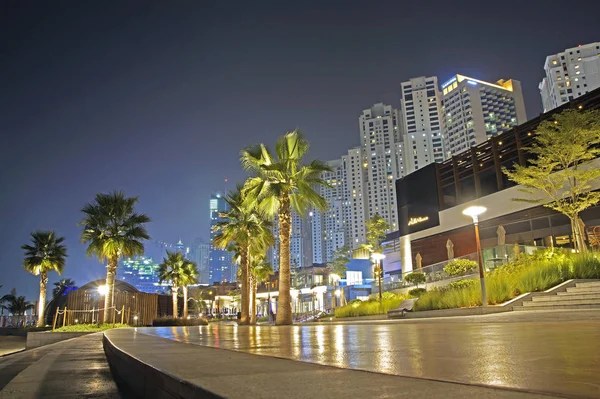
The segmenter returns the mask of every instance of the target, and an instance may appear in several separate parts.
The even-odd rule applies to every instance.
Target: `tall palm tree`
[[[271,263],[264,261],[264,257],[255,259],[257,260],[251,263],[251,275],[252,287],[251,308],[252,310],[250,322],[252,324],[256,324],[256,295],[259,284],[268,280],[270,275],[275,274]]]
[[[65,238],[61,237],[57,237],[55,231],[36,231],[31,234],[31,239],[32,245],[24,245],[21,247],[25,252],[25,257],[23,263],[25,270],[30,273],[40,277],[39,289],[38,314],[37,326],[40,327],[44,326],[44,312],[46,304],[46,298],[48,278],[47,274],[51,271],[55,271],[60,275],[64,268],[67,255],[66,247],[62,244]]]
[[[94,255],[102,262],[107,261],[107,274],[106,281],[107,291],[104,304],[104,322],[111,323],[115,313],[108,310],[114,307],[114,284],[118,262],[121,257],[131,257],[144,254],[144,246],[142,240],[150,239],[144,224],[150,222],[150,218],[144,214],[135,213],[134,207],[139,197],[125,197],[123,192],[115,191],[108,194],[97,194],[93,203],[86,204],[83,208],[84,218],[79,224],[84,226],[81,236],[81,241],[88,244],[87,251],[88,256]]]
[[[193,280],[197,274],[196,264],[186,259],[180,251],[174,252],[167,251],[167,256],[159,266],[159,282],[170,282],[171,286],[173,302],[173,317],[178,317],[178,292],[180,287],[184,287],[193,282]],[[186,311],[187,289],[184,289],[184,316]]]
[[[327,201],[314,189],[318,186],[329,186],[321,177],[323,172],[332,170],[326,163],[315,160],[304,166],[303,159],[310,146],[297,129],[278,138],[274,156],[264,144],[251,146],[241,151],[241,162],[243,167],[253,175],[246,183],[244,189],[244,195],[251,206],[257,206],[269,215],[277,215],[279,230],[279,286],[278,309],[276,319],[278,325],[292,324],[292,316],[290,286],[290,242],[292,223],[292,210],[304,215],[311,208],[316,208],[324,211],[327,207]]]
[[[226,220],[217,224],[214,229],[218,232],[212,240],[215,247],[224,249],[233,244],[239,248],[239,262],[241,271],[242,291],[240,324],[249,324],[249,264],[251,255],[255,252],[267,250],[274,242],[271,230],[272,225],[258,209],[245,202],[241,192],[242,187],[238,186],[236,191],[231,192],[225,199],[231,209],[219,215]]]
[[[184,264],[184,271],[183,269],[182,279],[180,280],[183,293],[183,317],[186,318],[188,317],[188,286],[192,284],[197,284],[197,279],[198,273],[197,266],[194,262],[188,261]]]
[[[54,287],[52,292],[53,298],[54,299],[55,299],[61,296],[70,288],[76,287],[75,281],[70,278],[65,278],[67,279],[61,279],[57,282],[54,283]]]

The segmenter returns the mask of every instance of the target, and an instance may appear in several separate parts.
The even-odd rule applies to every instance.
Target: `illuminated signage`
[[[445,88],[451,84],[457,81],[457,80],[456,76],[452,78],[446,82],[442,85],[442,89]]]
[[[408,222],[408,226],[416,225],[416,224],[424,222],[429,220],[429,217],[427,216],[423,216],[425,217],[412,217]]]

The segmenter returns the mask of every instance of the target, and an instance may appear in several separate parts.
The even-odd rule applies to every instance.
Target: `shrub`
[[[477,281],[476,280],[468,279],[461,279],[463,280],[459,280],[451,282],[447,287],[447,289],[460,289],[476,285]]]
[[[513,263],[501,266],[486,275],[486,287],[488,304],[497,304],[502,303],[526,292],[544,291],[560,283],[572,278],[600,278],[600,261],[595,253],[574,254],[561,250],[540,250],[531,255],[522,255]],[[481,295],[479,285],[476,280],[459,280],[446,287],[429,291],[421,295],[414,308],[416,310],[426,310],[476,306],[481,304]]]
[[[392,292],[383,292],[382,295],[383,300],[394,299],[398,297],[398,294],[396,294]]]
[[[258,318],[257,317],[257,322],[265,322],[269,321],[269,316],[267,315],[263,316],[262,316]]]
[[[131,327],[126,324],[115,323],[117,324],[105,323],[107,324],[77,324],[58,328],[53,332],[99,332],[114,328],[122,328]]]
[[[393,298],[386,299],[384,298],[381,303],[377,300],[369,301],[351,300],[346,306],[340,307],[335,310],[335,316],[338,318],[351,317],[355,317],[371,315],[387,314],[389,310],[397,308],[403,300],[407,299],[408,295],[394,294]]]
[[[193,326],[206,325],[208,324],[206,320],[202,318],[180,318],[166,317],[162,317],[153,320],[152,325],[156,327],[159,326]]]
[[[415,288],[408,291],[409,296],[414,297],[419,297],[427,291],[425,288]]]
[[[413,272],[404,277],[404,278],[408,283],[415,284],[418,288],[418,285],[426,282],[426,278],[424,273],[420,272]]]
[[[471,271],[472,271],[478,267],[478,263],[474,261],[466,259],[457,259],[444,266],[444,271],[447,275],[452,276],[458,276],[463,275]]]

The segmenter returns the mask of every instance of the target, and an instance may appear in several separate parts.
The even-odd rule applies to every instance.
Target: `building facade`
[[[328,209],[324,212],[315,209],[309,214],[310,222],[312,226],[312,264],[325,263],[332,261],[335,251],[339,248],[349,243],[350,239],[350,203],[348,193],[347,179],[348,167],[348,156],[343,156],[342,158],[327,162],[333,171],[323,173],[321,178],[328,183],[331,187],[319,186],[319,194],[327,201]]]
[[[197,266],[198,272],[198,284],[210,284],[209,273],[210,244],[205,242],[200,239],[196,239],[192,248],[191,247],[190,256],[191,260],[195,262]]]
[[[539,86],[544,112],[547,112],[557,107],[600,87],[600,41],[576,47],[566,49],[562,52],[547,56],[544,64],[545,76],[542,80]]]
[[[434,265],[449,259],[447,244],[449,239],[453,244],[452,258],[470,255],[476,252],[476,243],[472,220],[461,212],[472,205],[483,206],[488,209],[479,219],[481,242],[484,249],[484,262],[486,250],[499,245],[498,228],[501,224],[504,230],[502,244],[515,245],[572,247],[573,240],[570,222],[567,217],[538,203],[514,201],[514,198],[534,199],[539,197],[525,193],[501,171],[503,167],[512,168],[515,164],[526,165],[529,158],[527,148],[534,140],[536,129],[541,121],[553,120],[553,115],[565,109],[600,109],[600,88],[510,130],[498,137],[494,137],[440,164],[431,164],[397,181],[400,230],[388,235],[385,270],[389,275],[400,269],[404,274],[411,271],[418,255],[423,267]],[[582,211],[581,218],[587,227],[600,226],[600,205]],[[600,182],[591,183],[591,190],[600,190]],[[600,157],[592,162],[591,167],[600,167]],[[489,262],[503,261],[495,255]],[[593,235],[587,229],[588,237]]]
[[[229,207],[227,203],[220,193],[216,193],[211,195],[209,206],[210,206],[210,231],[208,276],[209,284],[216,282],[229,282],[236,281],[237,273],[237,267],[233,262],[233,257],[231,252],[221,249],[215,248],[213,242],[214,238],[218,233],[214,231],[214,226],[226,220],[220,216],[220,213],[229,211]]]
[[[117,279],[128,283],[140,291],[148,293],[158,293],[163,291],[163,287],[159,286],[159,277],[158,275],[159,263],[155,262],[152,257],[141,256],[137,256],[132,258],[125,258],[121,260],[118,268],[116,277]]]
[[[404,159],[404,166],[407,174],[419,169],[432,162],[442,162],[445,156],[444,145],[442,135],[442,95],[439,90],[437,77],[417,77],[401,83],[401,112],[403,139],[405,148]]]
[[[443,107],[443,125],[444,145],[447,157],[455,155],[489,139],[505,132],[518,125],[527,121],[525,108],[520,81],[513,80],[500,80],[495,83],[491,83],[461,75],[457,75],[442,85]]]
[[[364,215],[363,224],[355,223],[353,228],[362,229],[360,233],[354,234],[356,239],[359,235],[362,239],[354,242],[355,245],[364,242],[364,220],[378,214],[387,221],[392,232],[398,228],[398,219],[396,203],[396,194],[394,180],[405,175],[404,158],[404,146],[398,111],[390,105],[379,103],[363,111],[359,118],[359,128],[360,132],[363,172],[361,176],[364,180],[363,185],[364,189],[363,193]],[[350,173],[355,172],[356,166],[352,165],[352,159],[350,159]]]

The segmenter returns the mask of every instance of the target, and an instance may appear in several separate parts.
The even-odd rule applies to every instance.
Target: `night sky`
[[[208,238],[209,194],[216,190],[230,189],[245,176],[238,163],[238,151],[246,145],[261,142],[271,143],[286,130],[301,127],[312,144],[310,158],[334,159],[359,143],[357,120],[361,110],[379,101],[399,105],[400,82],[412,77],[438,75],[440,83],[457,73],[491,81],[509,77],[522,81],[529,119],[542,112],[537,85],[542,77],[545,56],[575,45],[600,40],[600,1],[554,4],[548,1],[504,1],[481,7],[480,1],[466,2],[347,1],[288,2],[209,2],[192,0],[172,2],[97,1],[4,2],[0,11],[0,180],[2,191],[0,199],[0,296],[13,287],[33,301],[38,295],[38,279],[22,271],[22,246],[34,229],[53,229],[65,237],[70,255],[64,275],[81,284],[104,275],[105,269],[97,260],[87,258],[79,240],[81,209],[96,193],[119,189],[140,197],[138,210],[147,213],[154,221],[148,225],[152,238],[173,243],[180,238],[189,244],[195,237]],[[50,283],[58,279],[53,272]]]

